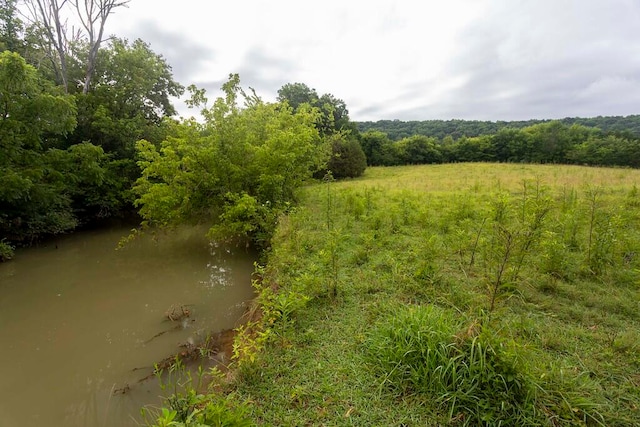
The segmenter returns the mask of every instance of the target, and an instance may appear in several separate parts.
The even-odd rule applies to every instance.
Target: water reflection
[[[234,284],[233,278],[234,272],[233,270],[234,266],[231,261],[239,256],[246,257],[248,253],[252,259],[255,255],[234,245],[222,245],[217,242],[210,242],[209,247],[211,258],[207,264],[207,268],[209,272],[208,279],[200,282],[203,286],[211,289],[215,289],[221,287],[223,288]]]

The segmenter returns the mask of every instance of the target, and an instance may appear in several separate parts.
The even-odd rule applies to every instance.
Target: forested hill
[[[455,119],[453,120],[436,120],[414,121],[387,120],[356,122],[361,133],[370,130],[385,132],[391,140],[398,140],[415,135],[424,135],[441,139],[449,135],[456,140],[462,136],[471,137],[492,134],[505,127],[520,128],[551,121],[552,120],[502,121],[493,121],[461,120]],[[565,118],[558,121],[566,125],[577,124],[598,128],[605,132],[628,132],[635,137],[640,137],[640,115],[631,115],[629,116],[614,116],[587,118]]]

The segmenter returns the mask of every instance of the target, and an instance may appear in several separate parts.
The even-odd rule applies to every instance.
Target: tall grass
[[[598,410],[598,403],[576,393],[577,387],[573,384],[561,383],[555,378],[557,371],[552,369],[541,379],[533,373],[525,357],[530,352],[514,343],[493,335],[473,321],[469,323],[456,312],[430,305],[405,307],[395,311],[371,332],[367,345],[368,356],[380,379],[380,384],[403,394],[426,393],[453,419],[464,425],[503,425],[508,426],[574,424],[587,423],[602,424],[602,417]]]

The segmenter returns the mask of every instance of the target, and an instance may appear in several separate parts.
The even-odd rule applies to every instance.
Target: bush
[[[326,167],[332,174],[335,179],[346,178],[353,178],[361,176],[364,172],[367,166],[366,156],[360,144],[355,139],[346,139],[341,136],[333,136],[331,143],[331,156]]]

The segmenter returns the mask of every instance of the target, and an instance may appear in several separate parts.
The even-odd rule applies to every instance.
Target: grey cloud
[[[288,59],[281,58],[271,54],[257,47],[253,47],[247,51],[241,64],[236,71],[239,74],[243,87],[253,87],[260,96],[266,96],[271,95],[275,97],[276,91],[285,84],[291,82],[295,65],[291,63]]]
[[[369,120],[375,122],[377,117],[388,117],[386,116],[388,109],[383,105],[376,104],[374,105],[370,105],[366,107],[350,109],[350,117],[354,120],[361,121],[365,121]]]
[[[235,73],[239,74],[242,87],[255,89],[258,96],[275,98],[278,89],[288,82],[291,82],[293,65],[287,60],[272,56],[257,48],[251,48],[245,55],[240,65],[235,69],[229,70],[229,73]],[[226,76],[224,79],[206,80],[195,81],[197,87],[205,89],[210,100],[220,95],[220,88],[227,80]]]
[[[195,74],[202,71],[202,67],[206,66],[207,62],[211,61],[216,58],[215,50],[210,48],[195,41],[180,33],[164,30],[157,22],[150,20],[145,20],[136,24],[135,31],[130,29],[126,35],[132,38],[140,38],[149,43],[154,51],[164,57],[173,70],[174,78],[179,82],[185,85],[193,83],[191,77]]]

